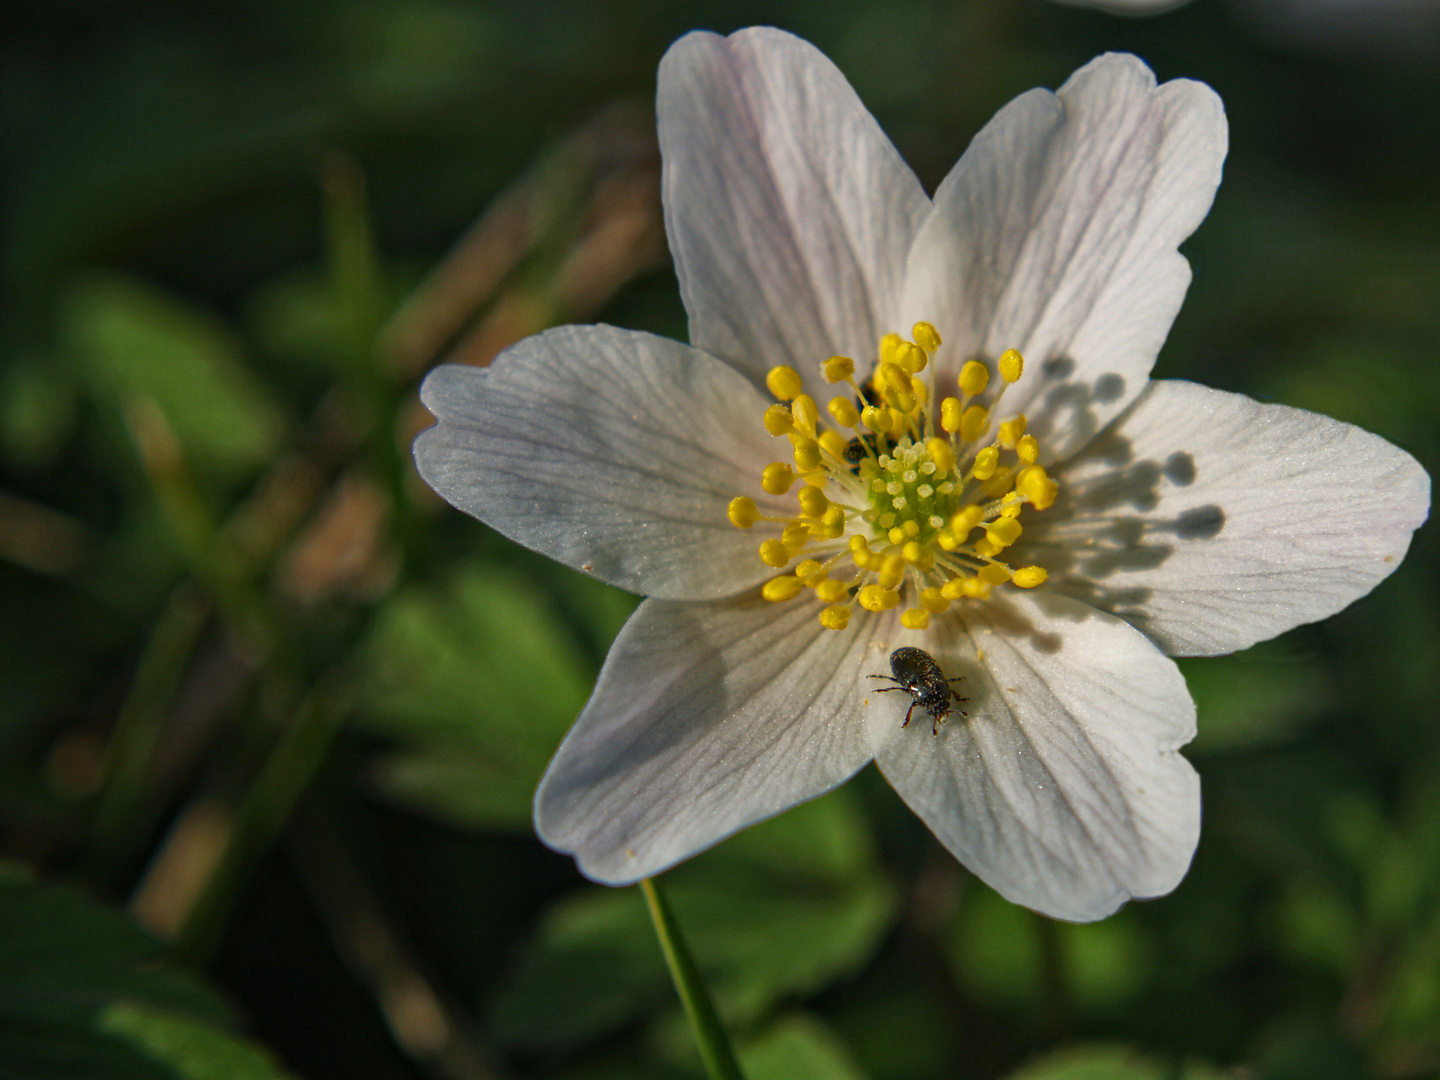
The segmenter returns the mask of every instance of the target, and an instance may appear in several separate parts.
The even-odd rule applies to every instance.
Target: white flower
[[[607,326],[557,328],[516,344],[487,370],[443,366],[427,378],[422,399],[439,420],[415,444],[421,474],[447,499],[519,543],[647,598],[615,641],[590,701],[557,753],[535,797],[538,833],[595,880],[621,885],[659,872],[738,830],[842,784],[871,760],[955,857],[1008,898],[1052,916],[1085,921],[1174,888],[1190,863],[1201,819],[1198,777],[1178,751],[1194,735],[1195,709],[1171,655],[1222,654],[1340,610],[1396,568],[1428,508],[1428,477],[1410,456],[1377,437],[1325,417],[1148,375],[1191,278],[1177,246],[1206,215],[1219,181],[1228,133],[1220,101],[1206,85],[1180,80],[1161,85],[1134,56],[1100,56],[1055,92],[1031,90],[999,112],[930,199],[836,68],[808,43],[769,28],[724,37],[695,32],[675,43],[660,66],[658,98],[665,218],[694,346]],[[892,649],[922,647],[967,698],[938,725],[903,693],[882,693]],[[855,426],[856,389],[880,360],[892,361],[864,391],[873,427],[897,426],[868,451]]]

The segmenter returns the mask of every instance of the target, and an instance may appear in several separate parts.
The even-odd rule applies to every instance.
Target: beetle
[[[912,700],[901,727],[907,727],[916,706],[922,707],[932,718],[932,734],[938,735],[938,725],[948,717],[951,711],[951,700],[962,702],[969,700],[959,695],[949,683],[962,681],[962,677],[947,679],[942,670],[930,654],[918,647],[899,647],[890,654],[891,675],[869,675],[873,679],[886,679],[898,685],[879,689],[876,692],[905,691],[911,695]],[[957,709],[961,716],[968,717],[968,713],[962,709]]]
[[[852,474],[858,475],[860,471],[860,465],[867,456],[874,457],[877,453],[877,438],[872,432],[853,438],[845,445],[842,455],[848,465]]]

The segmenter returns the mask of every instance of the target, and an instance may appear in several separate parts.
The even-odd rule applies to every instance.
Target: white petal
[[[675,42],[659,65],[658,106],[666,227],[690,322],[691,343],[735,364],[758,382],[776,363],[795,366],[819,394],[818,365],[833,353],[873,361],[880,335],[894,330],[906,256],[929,202],[919,183],[836,67],[809,43],[773,28],[751,28],[727,37],[695,32]]]
[[[878,766],[899,794],[961,862],[1008,899],[1055,918],[1086,922],[1106,916],[1128,899],[1158,896],[1174,888],[1187,870],[1198,839],[1200,812],[1198,776],[1177,749],[1195,735],[1195,710],[1177,666],[1126,623],[1064,597],[1024,593],[966,605],[961,617],[938,617],[922,642],[949,676],[962,676],[968,719],[953,715],[935,736],[928,722],[901,728],[906,695],[870,696],[866,720]]]
[[[553,759],[535,797],[536,829],[548,846],[575,855],[582,873],[604,883],[625,884],[657,873],[743,828],[838,786],[870,761],[859,712],[859,670],[868,640],[855,631],[825,631],[817,621],[818,605],[801,600],[772,604],[753,596],[708,604],[645,601],[619,635],[606,661],[593,696]]]
[[[526,339],[504,352],[486,372],[458,365],[439,367],[424,382],[421,400],[440,421],[417,438],[414,453],[422,477],[453,505],[481,519],[514,541],[624,589],[668,598],[697,599],[734,594],[773,574],[757,558],[761,537],[731,526],[725,511],[732,496],[746,493],[768,512],[796,512],[759,488],[760,473],[778,451],[760,422],[767,402],[743,376],[715,358],[668,339],[602,326],[566,326]]]
[[[1398,567],[1429,508],[1429,477],[1413,457],[1378,436],[1321,415],[1184,382],[1154,381],[1126,415],[1058,473],[1062,495],[1053,508],[1034,515],[1013,561],[1039,563],[1051,572],[1051,586],[1126,618],[1173,655],[1214,655],[1235,651],[1294,626],[1327,617],[1364,595]]]
[[[941,387],[950,386],[960,363],[974,355],[992,359],[1014,347],[1026,357],[1027,373],[1005,396],[1002,413],[1026,412],[1049,460],[1062,460],[1081,446],[1140,392],[1189,285],[1191,270],[1176,246],[1200,223],[1213,201],[1227,144],[1227,125],[1219,98],[1204,84],[1178,79],[1157,88],[1151,71],[1133,56],[1110,54],[1096,59],[1073,75],[1057,94],[1035,89],[1010,102],[978,135],[936,194],[935,210],[917,237],[906,288],[904,318],[933,321],[946,339],[936,367]]]

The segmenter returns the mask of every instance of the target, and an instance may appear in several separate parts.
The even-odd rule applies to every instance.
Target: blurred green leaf
[[[241,347],[227,329],[214,318],[151,286],[116,275],[96,275],[77,282],[68,290],[61,305],[60,334],[68,354],[78,360],[103,392],[123,408],[138,398],[155,402],[196,469],[230,480],[263,465],[277,449],[285,426],[283,415],[265,388],[244,363]]]
[[[99,1029],[131,1044],[151,1058],[168,1066],[183,1080],[283,1080],[286,1076],[268,1053],[216,1027],[176,1013],[126,1002],[108,1006],[99,1018]]]
[[[1333,699],[1327,671],[1318,658],[1301,655],[1284,640],[1261,643],[1244,652],[1223,657],[1185,658],[1178,660],[1198,709],[1197,736],[1188,748],[1200,753],[1232,751],[1269,745],[1288,739],[1310,721],[1323,714]]]
[[[947,957],[957,983],[978,1000],[1000,1006],[1028,1005],[1037,1000],[1040,993],[1043,963],[1039,916],[1007,901],[977,880],[969,880],[967,884],[965,899],[953,923],[948,941]]]
[[[50,358],[20,362],[11,367],[0,381],[0,444],[7,459],[28,466],[38,465],[52,460],[70,434],[75,420],[76,390],[72,379],[62,365]]]
[[[28,1080],[267,1080],[278,1075],[263,1052],[227,1033],[228,1009],[194,974],[166,965],[164,948],[118,913],[94,904],[72,889],[37,886],[13,871],[0,875],[0,1076]]]
[[[375,773],[384,791],[397,801],[457,824],[483,828],[529,828],[532,793],[548,760],[589,694],[594,674],[554,611],[525,581],[493,570],[461,570],[442,591],[415,586],[394,596],[379,613],[365,651],[367,676],[363,689],[362,724],[398,740],[402,748],[382,758]]]
[[[742,1046],[738,1053],[747,1080],[864,1080],[865,1075],[837,1034],[813,1016],[806,1014],[791,1014],[776,1021],[757,1037]]]
[[[885,934],[894,912],[894,892],[878,871],[866,820],[844,788],[746,831],[666,875],[666,893],[721,1012],[731,1024],[751,1023],[782,998],[810,994],[862,965]],[[600,1035],[640,1018],[673,993],[642,899],[636,890],[593,889],[552,906],[491,1018],[499,1038],[515,1046],[575,1043]]]
[[[1010,1080],[1220,1080],[1221,1073],[1212,1067],[1197,1063],[1190,1063],[1178,1068],[1142,1055],[1137,1049],[1121,1046],[1101,1045],[1074,1047],[1040,1059],[1011,1075]]]

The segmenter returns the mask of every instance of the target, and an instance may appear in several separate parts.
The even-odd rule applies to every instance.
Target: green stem
[[[292,810],[321,764],[347,713],[350,699],[345,676],[334,672],[316,685],[302,702],[293,721],[276,744],[240,806],[230,838],[195,903],[185,917],[176,938],[176,954],[194,966],[203,966],[217,948],[239,887],[280,834]]]
[[[91,857],[102,871],[124,860],[128,834],[141,812],[149,769],[181,671],[190,658],[210,610],[206,596],[194,585],[188,582],[178,587],[172,594],[157,623],[139,663],[127,697],[119,713],[108,744],[105,782],[91,828]]]
[[[661,895],[654,879],[641,879],[640,886],[644,893],[659,941],[679,996],[689,1019],[693,1034],[710,1080],[744,1080],[724,1028],[687,946],[673,913]]]

